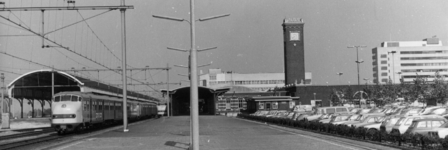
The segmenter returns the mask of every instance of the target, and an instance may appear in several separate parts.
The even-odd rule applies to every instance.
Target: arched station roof
[[[217,94],[217,96],[223,95],[225,93],[231,89],[229,88],[211,88],[200,86],[198,86],[198,91],[200,95],[202,93]],[[170,94],[174,94],[187,93],[189,94],[190,88],[190,86],[184,86],[186,87],[181,87],[171,90],[170,89]],[[166,89],[162,89],[161,92],[165,94],[166,93]]]
[[[9,93],[10,97],[21,98],[46,99],[51,99],[52,73],[54,73],[54,83],[55,93],[66,91],[96,92],[94,93],[122,96],[122,89],[114,86],[90,79],[89,79],[65,72],[49,69],[43,69],[29,72],[22,75],[18,77],[8,84]],[[127,95],[132,98],[152,101],[159,102],[159,100],[153,97],[131,91],[127,91]]]

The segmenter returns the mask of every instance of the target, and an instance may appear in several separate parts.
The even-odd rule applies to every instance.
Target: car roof
[[[424,119],[419,119],[413,120],[413,122],[426,121],[448,121],[446,119],[442,118],[422,118]]]

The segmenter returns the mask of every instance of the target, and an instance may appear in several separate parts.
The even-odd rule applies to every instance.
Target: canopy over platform
[[[199,101],[198,99],[199,105],[199,114],[202,115],[215,115],[216,113],[216,107],[217,97],[224,94],[225,93],[231,89],[229,88],[220,88],[214,89],[206,87],[199,86],[198,89]],[[190,88],[191,87],[187,86],[186,87],[182,87],[174,89],[169,91],[172,102],[172,111],[171,111],[173,115],[189,115],[190,113]],[[165,94],[166,94],[167,90],[162,88],[161,92]]]
[[[21,99],[25,98],[30,99],[51,100],[52,94],[52,86],[54,88],[54,93],[65,91],[71,91],[92,92],[100,94],[114,95],[120,97],[122,96],[122,89],[117,87],[89,79],[65,72],[48,69],[43,69],[29,72],[22,75],[12,81],[8,86],[8,93],[10,97]],[[158,99],[142,94],[130,91],[127,91],[127,96],[131,98],[144,101],[148,101],[158,103],[159,101]],[[53,80],[54,86],[51,85]]]

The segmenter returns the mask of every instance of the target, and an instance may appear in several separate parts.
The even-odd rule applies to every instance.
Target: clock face
[[[299,41],[300,40],[299,37],[299,32],[290,32],[290,41]]]

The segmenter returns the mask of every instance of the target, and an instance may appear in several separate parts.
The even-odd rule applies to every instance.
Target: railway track
[[[54,129],[50,127],[46,127],[48,128],[38,128],[26,129],[14,130],[14,132],[19,132],[19,133],[1,136],[0,137],[0,141],[5,141],[5,142],[0,143],[0,150],[8,149],[12,149],[29,145],[46,141],[55,140],[53,139],[59,138],[59,136],[49,133],[54,133]]]
[[[3,141],[12,139],[25,137],[30,136],[42,134],[54,132],[54,129],[50,127],[46,128],[38,128],[28,129],[14,130],[14,132],[19,132],[21,133],[7,135],[1,136],[0,137],[0,141]]]
[[[50,134],[52,135],[48,135],[36,138],[29,139],[17,141],[0,144],[0,150],[2,150],[13,149],[22,147],[34,144],[48,141],[52,141],[56,139],[61,138],[61,136],[54,134]]]

